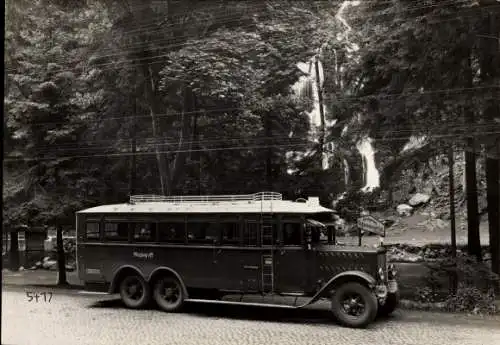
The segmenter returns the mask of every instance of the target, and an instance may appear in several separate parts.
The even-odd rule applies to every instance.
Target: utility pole
[[[500,171],[500,142],[498,138],[500,134],[496,130],[499,126],[495,124],[494,118],[500,113],[500,105],[497,99],[493,98],[485,108],[484,112],[486,123],[492,127],[487,129],[487,131],[494,132],[488,136],[486,147],[487,152],[486,163],[487,199],[488,207],[489,237],[490,242],[491,264],[492,272],[500,274],[500,183],[499,179]],[[485,35],[481,39],[483,43],[482,48],[483,56],[481,68],[483,83],[488,86],[494,84],[499,75],[498,71],[500,62],[499,55],[499,50],[498,25],[495,21],[493,15],[488,14],[488,28]]]
[[[315,67],[316,81],[318,93],[318,98],[320,114],[321,125],[319,142],[320,144],[320,149],[321,157],[323,158],[324,145],[325,137],[325,119],[323,105],[323,91],[321,87],[320,75],[319,70],[319,56],[317,55],[315,59]]]
[[[478,202],[476,165],[477,157],[475,145],[476,144],[473,136],[468,136],[466,139],[465,166],[466,182],[467,208],[468,234],[468,253],[473,256],[475,256],[478,261],[482,261],[482,256],[480,242],[479,221]],[[466,87],[470,89],[473,87],[472,63],[471,52],[469,49],[466,59]],[[476,122],[475,119],[474,109],[472,109],[472,105],[470,101],[465,108],[465,119],[466,125],[474,128]]]
[[[134,96],[134,103],[132,120],[132,124],[130,134],[132,141],[132,152],[130,168],[129,193],[131,196],[135,194],[136,184],[136,142],[137,126],[136,122],[137,116],[137,98],[138,97]]]
[[[451,231],[451,238],[452,256],[454,260],[457,256],[456,237],[456,226],[455,203],[455,195],[454,172],[454,148],[453,144],[451,144],[448,151],[449,177],[449,195],[450,209]],[[456,293],[457,287],[457,278],[454,273],[451,278],[450,286],[453,294]]]

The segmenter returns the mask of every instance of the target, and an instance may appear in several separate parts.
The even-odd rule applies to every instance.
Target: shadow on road
[[[252,321],[264,321],[288,323],[338,325],[332,316],[330,311],[326,309],[311,308],[299,309],[285,309],[277,307],[263,307],[231,305],[220,305],[208,303],[186,303],[181,313],[185,315],[191,315],[214,318],[219,318]],[[90,308],[101,308],[126,309],[120,299],[115,299],[96,302],[88,307]],[[373,325],[395,318],[393,317],[376,320]],[[146,309],[160,311],[156,305],[151,305]]]

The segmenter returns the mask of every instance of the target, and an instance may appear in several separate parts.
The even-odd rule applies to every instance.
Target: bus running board
[[[233,305],[244,306],[265,307],[269,307],[289,309],[299,309],[305,307],[310,303],[302,304],[304,305],[295,306],[283,304],[260,303],[254,302],[248,302],[226,301],[216,300],[194,299],[185,299],[185,302],[200,303],[209,303],[214,304]]]

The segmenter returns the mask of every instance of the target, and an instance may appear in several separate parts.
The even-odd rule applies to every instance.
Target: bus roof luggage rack
[[[130,196],[130,204],[157,202],[178,203],[200,203],[219,202],[254,201],[269,201],[282,200],[282,194],[274,192],[259,192],[259,193],[239,195],[213,195],[191,196],[174,196],[152,195],[136,195]]]

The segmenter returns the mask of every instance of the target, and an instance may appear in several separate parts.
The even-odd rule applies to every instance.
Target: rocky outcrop
[[[58,264],[56,260],[51,260],[49,257],[45,257],[43,260],[41,267],[48,270],[57,270],[57,264]]]
[[[414,207],[422,205],[428,203],[431,198],[431,196],[427,194],[419,193],[415,193],[408,202],[410,206]]]
[[[413,211],[413,207],[409,205],[405,204],[400,204],[402,205],[398,205],[396,209],[399,216],[403,217],[410,216],[412,215]]]

